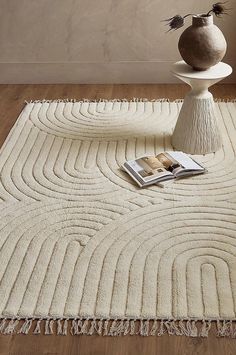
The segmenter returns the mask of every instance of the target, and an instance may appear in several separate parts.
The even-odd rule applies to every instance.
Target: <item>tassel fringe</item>
[[[96,319],[86,318],[88,319],[76,318],[72,319],[66,318],[51,318],[43,319],[27,318],[23,320],[15,317],[11,319],[7,318],[0,319],[0,334],[8,335],[15,334],[42,334],[49,335],[53,334],[60,335],[66,335],[70,333],[72,335],[88,335],[111,336],[137,335],[144,336],[161,336],[165,334],[170,335],[193,337],[208,337],[210,331],[213,327],[216,337],[223,337],[236,338],[236,320],[211,320],[205,319],[201,320],[187,319],[178,320],[174,319],[126,319]],[[213,322],[216,326],[212,327]]]
[[[120,102],[170,102],[170,100],[165,98],[157,99],[138,98],[126,99],[127,98],[119,99],[88,99],[84,98],[80,100],[74,99],[60,99],[50,100],[46,99],[40,100],[35,100],[25,101],[26,104],[29,104],[34,103],[32,104],[41,103],[86,103],[91,103],[91,102],[95,103]],[[173,102],[181,102],[184,100],[182,99],[178,99]]]
[[[88,99],[84,98],[80,100],[74,99],[60,99],[50,100],[46,99],[38,100],[31,100],[29,101],[25,100],[25,104],[34,104],[41,103],[39,104],[48,103],[92,103],[90,102],[95,103],[120,102],[167,102],[172,103],[170,102],[177,103],[182,103],[184,99],[176,99],[172,101],[168,99],[164,98],[157,99],[139,98],[125,99],[127,98],[119,99]],[[214,101],[219,103],[223,102],[230,102],[235,103],[236,99],[214,99]]]

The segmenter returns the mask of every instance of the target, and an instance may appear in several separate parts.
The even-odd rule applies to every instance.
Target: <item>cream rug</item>
[[[164,188],[154,186],[140,190],[119,167],[128,159],[172,149],[170,139],[182,101],[159,100],[150,102],[144,100],[122,101],[79,102],[58,100],[53,102],[45,101],[27,103],[1,150],[0,159],[1,182],[0,187],[0,312],[1,316],[0,331],[5,334],[16,332],[57,333],[117,335],[126,334],[159,335],[163,333],[194,336],[207,336],[212,322],[217,321],[217,335],[235,337],[236,287],[236,157],[236,102],[216,102],[216,108],[223,139],[223,148],[215,154],[194,157],[208,169],[208,174],[167,184]]]

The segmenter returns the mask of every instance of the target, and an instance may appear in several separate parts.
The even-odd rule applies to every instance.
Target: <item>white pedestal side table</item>
[[[232,73],[232,69],[229,65],[222,62],[204,71],[195,71],[183,61],[180,61],[173,64],[171,73],[192,87],[191,91],[185,97],[172,137],[172,144],[174,148],[191,154],[204,154],[214,152],[221,148],[221,135],[217,123],[217,119],[215,115],[214,102],[213,96],[208,90],[209,87],[218,82]]]

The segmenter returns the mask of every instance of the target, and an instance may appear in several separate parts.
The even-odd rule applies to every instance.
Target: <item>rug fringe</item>
[[[28,334],[32,326],[33,320],[34,319],[25,319],[25,321],[18,332],[16,333],[21,334]]]
[[[88,99],[84,98],[80,100],[76,99],[55,99],[49,100],[51,99],[33,100],[29,100],[31,101],[24,100],[25,104],[48,103],[87,103],[85,102],[99,103],[104,102],[102,103],[113,102],[159,102],[178,103],[182,103],[184,99],[178,99],[172,100],[165,98],[156,99],[140,98],[136,98],[128,99],[124,98],[120,99]],[[219,103],[230,102],[235,103],[236,99],[228,99],[230,98],[224,99],[217,98],[213,100]]]
[[[82,103],[91,102],[95,103],[108,102],[170,102],[170,100],[165,98],[155,99],[139,98],[125,99],[127,98],[117,99],[88,99],[84,98],[80,100],[74,99],[54,99],[50,100],[46,99],[40,100],[35,100],[25,101],[26,104],[35,103]],[[177,99],[179,100],[175,100],[175,102],[180,102],[184,101],[181,99]]]
[[[217,320],[205,319],[201,320],[191,319],[120,319],[93,319],[89,318],[85,319],[77,318],[72,319],[68,318],[49,318],[43,319],[27,318],[23,320],[19,318],[2,318],[0,321],[0,334],[8,335],[16,333],[19,334],[29,334],[30,330],[34,334],[42,334],[49,335],[53,334],[66,336],[69,332],[72,335],[88,335],[111,336],[133,335],[148,336],[161,336],[165,334],[171,335],[193,337],[208,337],[209,333],[212,328],[212,324],[216,323],[215,332],[217,337],[223,337],[236,338],[236,320]],[[41,325],[44,320],[44,327]]]

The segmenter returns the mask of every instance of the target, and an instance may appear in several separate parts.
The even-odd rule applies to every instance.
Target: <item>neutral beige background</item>
[[[173,33],[165,34],[166,29],[161,20],[177,14],[196,13],[207,11],[215,0],[118,0],[0,0],[0,83],[7,83],[123,83],[137,83],[174,82],[169,72],[169,64],[180,59],[177,47],[177,41],[182,29]],[[222,29],[228,42],[228,50],[225,61],[232,65],[236,64],[236,43],[235,39],[236,27],[236,0],[231,0],[229,7],[234,7],[230,16],[226,16],[222,19],[216,19],[215,23]],[[236,72],[228,80],[236,82]],[[192,19],[188,19],[189,25]]]

